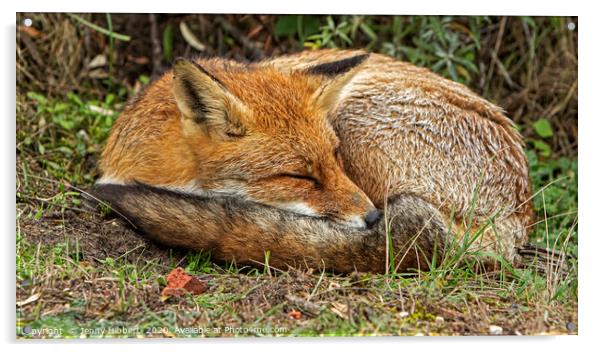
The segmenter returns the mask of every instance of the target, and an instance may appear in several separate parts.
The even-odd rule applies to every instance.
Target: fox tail
[[[373,227],[363,230],[343,227],[325,219],[298,215],[264,205],[229,197],[205,197],[166,190],[142,184],[123,185],[99,184],[92,189],[92,195],[109,204],[112,209],[124,218],[139,232],[153,240],[166,245],[200,251],[211,251],[213,259],[257,266],[269,261],[269,265],[276,268],[299,267],[323,268],[339,272],[363,271],[376,272],[386,272],[393,269],[400,271],[410,268],[427,268],[433,256],[442,251],[447,231],[441,213],[429,203],[412,195],[398,196],[390,200],[384,216]]]

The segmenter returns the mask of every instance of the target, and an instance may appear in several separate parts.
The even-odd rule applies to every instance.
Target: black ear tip
[[[353,57],[350,59],[354,59],[354,62],[356,66],[363,63],[364,62],[370,57],[370,53],[363,53],[365,54],[360,54]]]
[[[358,55],[332,62],[325,63],[314,66],[307,69],[307,73],[311,74],[322,75],[331,77],[339,75],[347,72],[366,61],[370,55],[369,53],[364,53]]]
[[[192,62],[191,61],[183,57],[178,57],[174,60],[173,65],[174,66],[179,66],[188,63]]]
[[[360,62],[362,62],[369,58],[371,55],[371,53],[362,53],[364,54],[359,54],[355,56]]]
[[[186,68],[190,65],[190,61],[184,58],[180,57],[179,57],[174,60],[172,67],[173,67],[173,73],[176,75],[186,71]]]

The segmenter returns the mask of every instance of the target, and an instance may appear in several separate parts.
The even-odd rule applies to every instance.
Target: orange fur
[[[362,219],[376,208],[364,192],[347,177],[336,154],[339,141],[326,117],[327,111],[321,107],[333,102],[320,102],[321,98],[332,100],[338,95],[330,90],[343,88],[336,79],[330,80],[303,72],[285,73],[269,66],[249,69],[214,59],[199,62],[212,76],[216,76],[221,84],[215,84],[206,74],[195,72],[191,64],[182,69],[183,82],[189,77],[193,82],[203,81],[193,88],[204,97],[208,106],[204,122],[194,121],[194,111],[185,107],[187,102],[178,103],[179,83],[174,81],[174,74],[170,71],[148,88],[146,92],[123,112],[113,129],[102,157],[101,170],[113,182],[128,183],[134,181],[167,187],[238,194],[255,201],[311,215],[327,217],[350,225],[365,226]],[[229,136],[230,125],[245,132],[243,136]],[[219,92],[222,84],[226,93]]]

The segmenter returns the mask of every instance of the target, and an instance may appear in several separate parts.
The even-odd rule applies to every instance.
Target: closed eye
[[[320,184],[318,180],[315,177],[301,174],[286,173],[282,173],[277,176],[279,177],[284,177],[293,178],[301,180],[309,181],[315,183],[313,184],[318,185]]]
[[[335,159],[341,168],[344,168],[344,165],[342,157],[340,151],[339,147],[337,147],[334,152],[334,155]]]

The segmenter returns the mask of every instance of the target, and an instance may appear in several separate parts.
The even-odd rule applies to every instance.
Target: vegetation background
[[[52,14],[21,13],[17,15],[17,200],[17,335],[22,337],[256,335],[469,334],[577,333],[577,24],[577,18],[551,17],[525,17],[234,15]],[[531,268],[502,270],[493,277],[474,272],[464,260],[417,274],[338,276],[322,272],[290,272],[286,273],[213,264],[208,253],[188,253],[162,248],[139,237],[119,221],[84,207],[81,195],[99,174],[95,164],[111,126],[126,102],[170,67],[174,58],[181,56],[223,56],[245,61],[321,47],[358,48],[384,53],[429,69],[464,84],[506,110],[525,138],[538,220],[533,226],[532,243],[564,250],[570,257],[568,274],[552,270],[542,274]],[[208,294],[162,300],[159,293],[165,282],[165,275],[177,265],[209,282]],[[222,327],[221,331],[180,332],[175,327]],[[35,333],[41,327],[61,328],[61,333]],[[243,330],[225,332],[223,326],[247,327]],[[124,328],[120,331],[109,333],[106,328]]]

